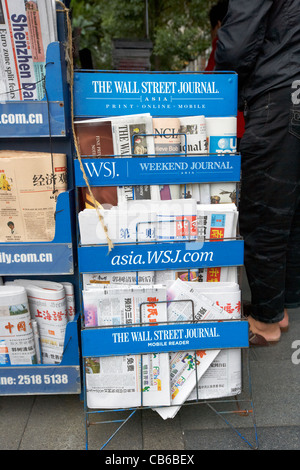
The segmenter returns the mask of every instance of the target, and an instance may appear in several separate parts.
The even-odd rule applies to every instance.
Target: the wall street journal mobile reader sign
[[[233,321],[213,322],[202,322],[190,324],[181,323],[144,326],[135,326],[129,327],[86,329],[82,331],[82,349],[84,357],[136,354],[189,350],[210,349],[243,348],[249,347],[248,332],[248,325],[247,321]]]
[[[237,75],[232,72],[209,73],[201,72],[171,72],[163,73],[155,72],[155,74],[140,72],[128,73],[105,71],[97,72],[74,72],[74,91],[76,98],[74,115],[79,116],[115,116],[127,114],[148,113],[154,116],[183,116],[194,115],[217,116],[237,116]]]

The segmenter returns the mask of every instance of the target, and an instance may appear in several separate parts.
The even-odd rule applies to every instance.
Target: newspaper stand
[[[55,215],[55,236],[51,242],[0,243],[0,276],[9,281],[19,276],[34,277],[39,276],[48,280],[73,282],[76,286],[79,277],[75,275],[74,246],[76,242],[73,234],[76,228],[73,222],[74,202],[72,139],[70,132],[70,112],[69,93],[66,75],[67,67],[64,48],[60,38],[65,38],[65,20],[63,10],[58,7],[57,18],[59,42],[49,44],[46,57],[45,95],[43,100],[19,101],[0,101],[0,114],[7,117],[4,124],[0,126],[0,149],[59,152],[67,154],[68,176],[68,190],[58,196]],[[66,326],[63,358],[59,364],[8,365],[0,365],[0,395],[77,394],[81,394],[81,378],[79,344],[79,313]]]
[[[211,74],[200,72],[177,73],[169,72],[144,72],[76,71],[74,75],[74,119],[113,116],[149,112],[149,103],[154,103],[151,113],[152,117],[174,117],[203,114],[207,117],[218,116],[236,116],[237,78],[236,74],[230,72]],[[82,273],[109,273],[130,271],[134,272],[154,270],[184,269],[188,271],[194,268],[243,265],[243,239],[238,238],[229,240],[200,242],[192,240],[166,242],[158,241],[147,243],[141,242],[116,244],[109,253],[107,245],[82,245],[78,242],[78,268],[82,287]],[[121,423],[101,449],[103,449],[137,410],[144,407],[90,410],[87,406],[86,360],[91,357],[117,356],[189,350],[240,348],[248,353],[248,323],[243,319],[214,323],[220,330],[215,342],[196,339],[191,348],[191,342],[185,349],[182,345],[175,347],[168,344],[163,348],[130,342],[113,342],[113,335],[135,330],[139,332],[152,331],[156,328],[172,330],[179,324],[137,325],[126,326],[121,324],[118,328],[102,327],[86,328],[82,318],[81,335],[81,348],[83,367],[83,383],[86,435],[86,446],[88,450],[88,429],[91,424]],[[170,170],[150,173],[144,170],[144,158],[132,154],[132,158],[92,158],[86,155],[82,159],[74,158],[75,188],[86,187],[86,177],[90,186],[103,186],[179,184],[215,182],[240,182],[240,155],[234,152],[224,154],[194,155],[175,155],[173,161],[185,162],[189,168],[196,168],[200,162],[210,162],[206,170],[179,172]],[[128,412],[127,418],[109,421],[91,422],[89,417],[99,413],[113,412]],[[168,96],[162,92],[158,97],[151,93],[149,83],[159,83],[163,82],[172,83],[172,92]],[[199,95],[193,91],[193,81],[206,80],[214,94],[206,93]],[[163,164],[171,160],[168,155],[152,155],[157,163]],[[195,327],[192,321],[179,327],[189,329]],[[187,90],[183,97],[175,92],[180,88]],[[147,84],[147,94],[141,94],[142,84]],[[227,422],[206,399],[204,402]],[[251,396],[249,402],[250,414],[254,416]],[[101,174],[101,169],[110,167],[111,171]],[[165,99],[168,105],[160,107],[159,102]],[[125,90],[119,91],[122,83],[128,84]],[[128,261],[120,264],[115,261],[122,258]],[[82,163],[85,173],[84,179],[80,163]],[[164,254],[168,249],[168,259],[164,259]],[[251,447],[250,443],[236,431]],[[117,81],[118,87],[114,86]]]

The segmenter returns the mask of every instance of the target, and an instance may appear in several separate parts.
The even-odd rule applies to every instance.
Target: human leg
[[[284,321],[286,275],[289,270],[289,263],[287,263],[287,253],[290,252],[294,260],[293,252],[295,248],[289,248],[290,241],[293,237],[297,243],[297,228],[300,219],[294,218],[299,198],[300,164],[299,146],[297,140],[288,131],[290,99],[289,89],[269,93],[257,100],[250,109],[249,114],[246,118],[246,129],[241,143],[242,163],[242,183],[240,209],[240,227],[245,243],[245,263],[252,299],[252,307],[251,318],[249,322],[253,330],[263,331],[266,338],[268,329],[270,339],[280,337],[280,330],[278,323]],[[294,262],[296,272],[300,274],[300,263]],[[298,237],[298,252],[300,242]]]

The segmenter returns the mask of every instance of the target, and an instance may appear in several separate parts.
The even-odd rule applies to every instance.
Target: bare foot
[[[289,319],[287,311],[287,309],[284,309],[284,316],[283,320],[281,320],[278,324],[282,331],[287,331],[289,327]]]
[[[276,342],[280,340],[281,334],[279,323],[266,323],[258,321],[254,319],[250,316],[248,316],[248,320],[250,329],[252,333],[255,333],[260,335],[264,337],[267,341]]]

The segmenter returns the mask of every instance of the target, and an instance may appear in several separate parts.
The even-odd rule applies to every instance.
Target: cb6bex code
[[[165,454],[167,455],[159,454],[151,454],[148,459],[148,463],[158,465],[183,465],[194,464],[194,463],[193,459],[194,455],[180,454]]]

